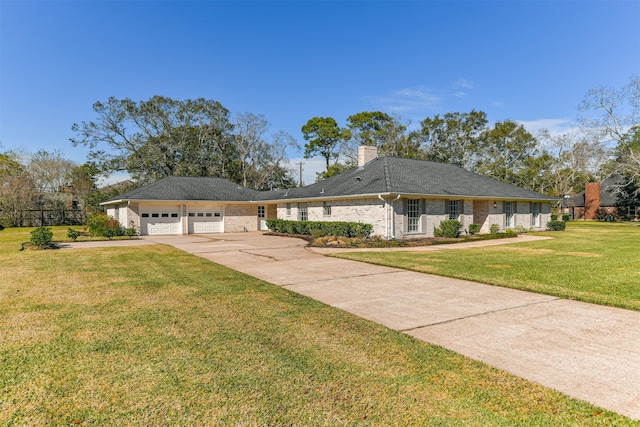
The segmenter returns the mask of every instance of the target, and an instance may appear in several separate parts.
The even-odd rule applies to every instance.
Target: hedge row
[[[369,224],[353,222],[326,222],[304,221],[296,221],[276,219],[273,218],[266,221],[268,227],[271,231],[288,234],[311,235],[315,237],[333,236],[344,237],[348,237],[367,238],[373,231],[373,226]]]

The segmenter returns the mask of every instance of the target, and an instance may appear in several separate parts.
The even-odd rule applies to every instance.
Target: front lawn
[[[29,229],[5,229],[0,235],[0,425],[135,425],[139,426],[212,425],[264,426],[269,425],[326,426],[349,425],[630,425],[632,421],[416,339],[167,246],[158,245],[129,248],[35,250],[19,251],[20,243],[29,239]],[[54,239],[67,230],[55,229]]]
[[[333,255],[339,257],[485,283],[629,309],[640,310],[640,226],[636,223],[568,222],[566,231],[537,233],[553,237],[551,240],[472,249],[417,252],[367,252]]]

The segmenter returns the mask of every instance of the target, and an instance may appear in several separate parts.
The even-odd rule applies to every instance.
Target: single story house
[[[605,179],[601,182],[590,182],[585,185],[585,190],[570,197],[565,197],[562,201],[562,213],[569,214],[572,219],[580,219],[603,220],[608,218],[615,219],[620,219],[637,220],[640,212],[636,203],[631,199],[625,202],[621,196],[619,187],[624,186],[624,179],[619,176],[615,175]]]
[[[219,178],[169,177],[112,198],[102,203],[107,209],[107,213],[125,226],[137,226],[143,235],[162,234],[186,234],[215,233],[266,230],[266,219],[273,218],[313,221],[352,221],[373,224],[373,234],[381,237],[402,239],[433,236],[434,229],[444,220],[456,219],[462,222],[464,230],[472,223],[481,224],[481,232],[489,232],[491,224],[498,224],[501,229],[521,227],[538,230],[545,229],[550,218],[551,204],[558,202],[555,198],[476,174],[450,164],[392,157],[377,157],[376,147],[360,147],[358,167],[314,184],[286,190],[262,191],[252,190]]]

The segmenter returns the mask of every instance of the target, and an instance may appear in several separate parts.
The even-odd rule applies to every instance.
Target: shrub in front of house
[[[473,234],[472,235],[479,233],[481,228],[480,224],[474,223],[473,223],[469,225],[468,230],[469,234]]]
[[[310,235],[318,238],[326,236],[352,237],[365,238],[370,236],[373,231],[373,225],[355,222],[326,222],[304,221],[295,221],[272,218],[266,221],[268,227],[271,231],[281,233],[287,234]]]
[[[56,247],[53,243],[53,233],[51,229],[46,227],[38,227],[31,231],[30,244],[40,249],[46,249]]]
[[[134,221],[130,221],[130,226],[126,228],[123,228],[123,235],[128,236],[126,237],[132,238],[138,235],[139,234],[138,229],[135,225]]]
[[[570,221],[570,214],[562,214],[562,220],[563,222],[567,222]]]
[[[550,231],[564,231],[566,227],[566,223],[562,221],[556,221],[550,221],[547,225],[547,230]]]
[[[500,225],[496,224],[491,224],[490,229],[490,234],[497,234],[500,229]]]
[[[123,228],[117,220],[108,216],[104,213],[98,213],[89,217],[88,222],[89,234],[92,236],[98,236],[110,238],[124,235],[125,233]]]
[[[434,237],[440,237],[455,238],[459,236],[459,233],[462,227],[462,223],[457,220],[443,220],[438,227],[434,228]]]

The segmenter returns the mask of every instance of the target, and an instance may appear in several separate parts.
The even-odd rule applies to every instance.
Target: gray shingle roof
[[[297,188],[264,192],[249,189],[218,178],[170,177],[110,199],[106,202],[122,200],[199,200],[224,201],[258,201],[297,200],[317,198],[328,198],[383,194],[391,194],[454,197],[476,197],[521,200],[556,200],[555,198],[479,175],[449,164],[392,157],[382,157],[373,160],[360,168],[350,170],[320,182]]]
[[[604,207],[614,207],[618,206],[619,198],[619,189],[621,185],[624,185],[624,179],[617,175],[604,179],[601,183],[600,202],[599,206]],[[564,200],[562,205],[565,207],[585,207],[585,191],[580,192]]]
[[[125,200],[154,200],[171,201],[178,200],[201,201],[249,201],[256,198],[259,192],[219,178],[201,177],[182,177],[172,176],[141,187],[109,199],[105,203],[112,201]]]
[[[555,198],[476,174],[460,168],[455,165],[394,157],[382,157],[373,160],[362,167],[348,171],[320,182],[303,187],[291,189],[286,192],[282,191],[278,194],[260,195],[261,199],[290,199],[323,198],[377,194],[392,194],[455,197],[480,197],[506,199],[545,200],[556,200]]]

